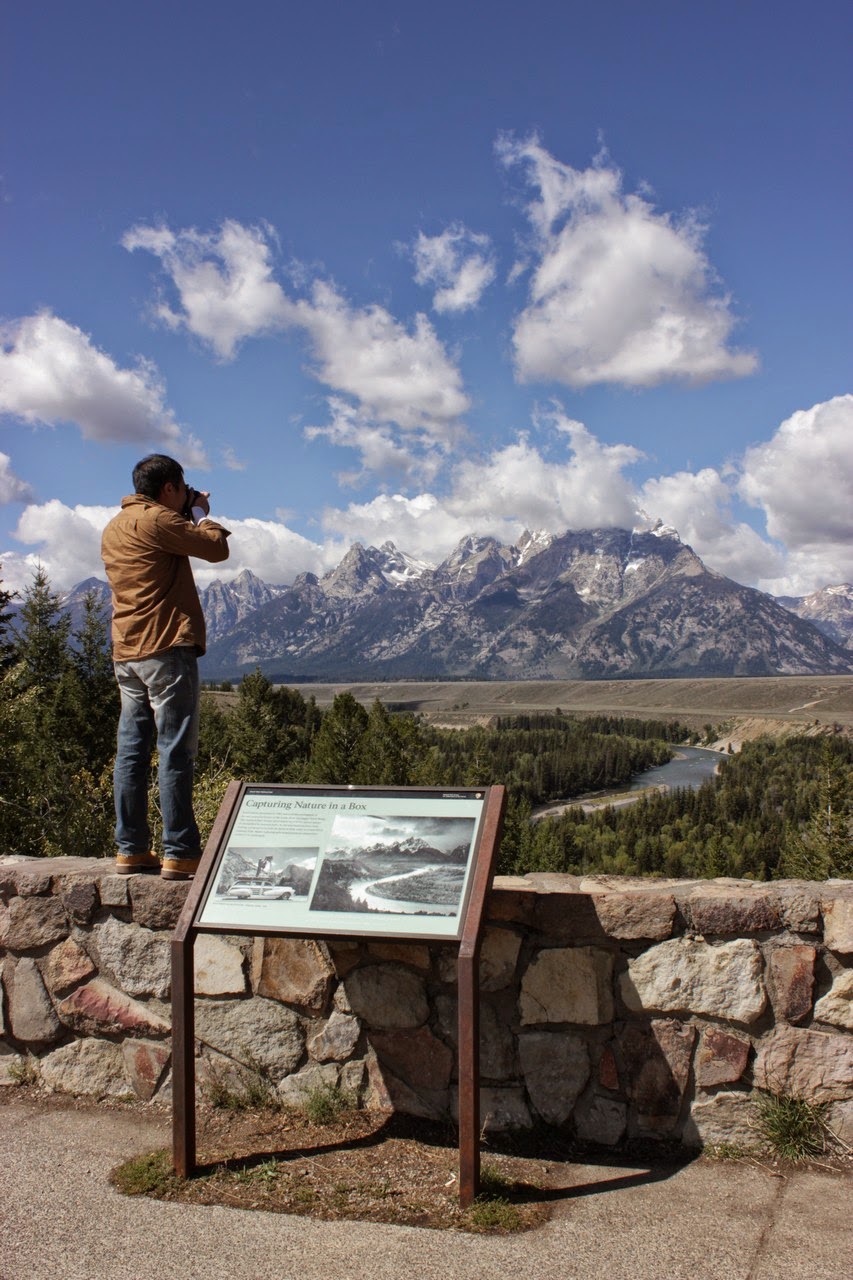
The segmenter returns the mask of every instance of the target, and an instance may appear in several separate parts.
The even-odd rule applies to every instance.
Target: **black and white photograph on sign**
[[[333,821],[329,841],[310,901],[310,911],[316,911],[453,916],[458,913],[475,823],[473,818],[415,816],[339,815]]]
[[[295,904],[307,902],[319,851],[318,846],[298,848],[244,848],[227,846],[214,887],[215,898],[228,902],[291,902]]]

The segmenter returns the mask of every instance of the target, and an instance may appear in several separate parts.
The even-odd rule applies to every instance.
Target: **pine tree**
[[[327,785],[343,785],[357,782],[360,765],[360,745],[368,724],[368,714],[351,693],[345,692],[335,696],[331,708],[325,713],[315,738],[308,773],[311,782]]]
[[[851,769],[835,750],[832,738],[823,739],[819,770],[816,801],[807,824],[790,836],[780,863],[782,874],[790,877],[819,880],[835,877],[846,878],[853,875],[853,816],[851,812]]]

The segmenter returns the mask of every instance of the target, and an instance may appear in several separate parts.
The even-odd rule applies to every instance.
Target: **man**
[[[188,489],[180,464],[168,456],[155,454],[144,458],[133,471],[134,494],[123,498],[120,513],[105,527],[101,548],[113,602],[112,633],[113,658],[121,699],[114,778],[117,856],[116,869],[120,875],[159,870],[163,879],[189,880],[197,869],[202,851],[192,805],[193,773],[198,741],[199,715],[198,657],[205,652],[205,622],[188,557],[193,556],[216,564],[227,559],[229,531],[209,518],[209,493]],[[152,851],[148,816],[148,771],[155,738],[159,756],[159,789],[163,828],[163,865]]]

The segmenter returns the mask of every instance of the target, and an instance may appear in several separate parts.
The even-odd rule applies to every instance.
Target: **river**
[[[674,748],[676,754],[672,760],[663,765],[654,767],[636,775],[629,781],[617,787],[555,801],[534,812],[533,817],[555,816],[571,807],[579,806],[588,810],[605,806],[608,802],[608,797],[620,796],[619,804],[631,803],[625,797],[631,792],[643,793],[651,789],[670,791],[680,788],[696,790],[708,779],[712,777],[725,753],[699,748],[680,745]]]

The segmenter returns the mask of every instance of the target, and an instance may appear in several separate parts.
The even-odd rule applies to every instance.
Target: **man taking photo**
[[[201,854],[200,838],[192,807],[193,774],[198,742],[200,690],[197,658],[205,652],[205,623],[190,563],[191,556],[215,563],[227,560],[229,531],[209,517],[209,493],[188,489],[180,464],[166,455],[150,454],[133,471],[134,494],[123,498],[120,512],[104,529],[101,552],[112,594],[112,641],[114,665],[121,698],[114,777],[117,852],[116,869],[120,875],[159,870],[163,879],[189,880],[197,870]],[[155,739],[159,755],[159,790],[163,827],[163,860],[152,853],[148,811],[148,772]]]

